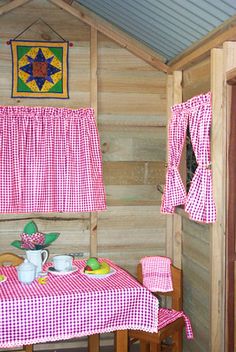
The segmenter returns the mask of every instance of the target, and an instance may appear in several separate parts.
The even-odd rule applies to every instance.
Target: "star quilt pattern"
[[[12,81],[12,97],[20,97],[51,98],[68,98],[68,42],[38,42],[11,40],[12,56],[12,70],[13,74]]]

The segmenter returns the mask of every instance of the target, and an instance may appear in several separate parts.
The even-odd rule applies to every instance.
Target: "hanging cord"
[[[15,37],[12,39],[15,40],[21,36],[21,35],[27,31],[34,25],[39,22],[41,22],[46,25],[46,26],[50,28],[50,30],[54,33],[61,39],[62,39],[63,42],[66,42],[66,40],[56,31],[48,24],[41,18],[39,18],[36,20],[28,26],[21,32]],[[10,44],[10,41],[8,41],[7,44]]]

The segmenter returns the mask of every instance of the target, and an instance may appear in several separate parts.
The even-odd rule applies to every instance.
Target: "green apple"
[[[96,270],[100,268],[100,264],[97,259],[98,258],[92,257],[90,257],[86,262],[86,266],[89,266],[92,270]]]

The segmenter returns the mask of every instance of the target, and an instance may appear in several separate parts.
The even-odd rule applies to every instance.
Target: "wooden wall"
[[[198,352],[204,352],[209,351],[209,336],[210,316],[209,312],[210,300],[210,239],[209,241],[210,232],[209,225],[200,224],[192,221],[186,218],[183,218],[182,227],[182,237],[183,235],[182,252],[183,284],[184,310],[191,319],[192,326],[194,331],[194,340],[190,341],[185,339],[184,348],[185,351]]]
[[[182,264],[184,292],[184,310],[191,320],[195,337],[193,341],[184,340],[184,351],[199,352],[205,352],[210,350],[210,295],[211,291],[210,238],[210,225],[201,224],[191,221],[186,216],[182,216]],[[198,63],[183,71],[183,102],[196,95],[206,93],[210,90],[211,81],[210,78],[210,57]]]
[[[106,186],[107,201],[109,208],[107,212],[99,214],[98,233],[98,252],[103,256],[111,256],[117,261],[125,265],[133,273],[138,259],[145,253],[164,253],[165,243],[164,233],[165,225],[165,218],[159,214],[160,194],[156,188],[157,183],[164,183],[164,168],[166,136],[165,131],[166,120],[165,107],[165,100],[166,78],[164,74],[156,71],[141,60],[100,34],[98,40],[99,51],[98,62],[98,89],[99,93],[98,108],[98,123],[101,139],[101,144],[104,166],[104,178]]]
[[[98,214],[98,255],[111,258],[134,274],[137,262],[143,256],[165,254],[165,217],[160,214],[160,195],[155,185],[164,183],[165,171],[164,165],[166,150],[166,76],[101,34],[98,34],[98,123],[103,161],[104,180],[106,189],[108,210]],[[57,106],[64,106],[76,108],[88,107],[90,103],[90,27],[45,0],[34,0],[0,17],[0,36],[1,40],[0,53],[0,66],[1,72],[0,95],[2,105]],[[69,50],[69,88],[70,100],[49,99],[11,99],[11,57],[10,46],[5,42],[21,33],[27,26],[40,18],[48,24],[65,39],[73,43]],[[32,217],[42,232],[57,231],[61,233],[59,239],[49,247],[50,255],[57,253],[83,253],[86,258],[89,254],[90,228],[89,214],[51,214],[9,214],[0,216],[0,250],[22,253],[10,246],[11,241],[18,238],[24,226]],[[41,40],[48,37],[52,40],[59,40],[58,36],[40,21],[17,39]],[[38,345],[37,349],[46,348]]]
[[[207,58],[200,62],[183,71],[183,101],[185,101],[191,98],[196,95],[200,94],[204,94],[211,90],[211,76],[210,57],[207,57]]]

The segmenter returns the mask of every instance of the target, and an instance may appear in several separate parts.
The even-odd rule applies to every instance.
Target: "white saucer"
[[[58,271],[53,267],[49,267],[48,270],[49,273],[55,275],[66,275],[71,274],[77,271],[78,269],[78,267],[77,266],[73,266],[71,270],[63,271]]]
[[[100,279],[108,277],[116,273],[116,270],[113,268],[111,268],[109,273],[105,274],[90,274],[84,273],[84,269],[83,267],[80,271],[81,274],[87,277],[94,279]]]
[[[7,277],[5,275],[1,274],[0,275],[0,284],[6,281],[7,279]]]

